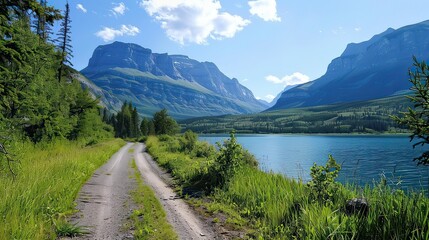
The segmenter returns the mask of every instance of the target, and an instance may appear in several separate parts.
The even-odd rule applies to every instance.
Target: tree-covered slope
[[[72,52],[68,40],[62,37],[68,34],[67,30],[61,29],[58,35],[57,45],[52,44],[48,39],[53,37],[46,30],[51,27],[55,20],[59,20],[61,16],[59,11],[35,0],[30,1],[1,1],[0,6],[0,126],[0,144],[2,148],[18,138],[29,139],[34,142],[47,141],[54,139],[71,139],[90,138],[94,140],[100,137],[112,136],[112,128],[102,122],[99,111],[98,102],[91,97],[88,91],[84,90],[74,77],[70,68],[65,65]],[[2,156],[0,153],[0,171],[2,167]],[[60,47],[65,45],[67,46],[65,52]],[[71,19],[65,18],[61,21],[66,22]]]
[[[189,129],[198,133],[227,133],[234,129],[239,133],[351,133],[398,132],[405,131],[393,121],[390,116],[406,111],[410,104],[408,100],[404,95],[397,96],[373,100],[312,107],[280,110],[273,111],[255,114],[236,116],[229,115],[225,116],[198,118],[190,119],[181,121],[180,123],[184,130]]]

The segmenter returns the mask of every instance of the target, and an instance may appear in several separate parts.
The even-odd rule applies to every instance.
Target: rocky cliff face
[[[173,116],[180,118],[229,114],[251,113],[264,110],[264,105],[255,99],[251,91],[239,83],[237,79],[228,78],[220,71],[214,63],[206,62],[199,62],[182,55],[158,54],[135,44],[116,42],[111,44],[98,47],[94,52],[88,66],[80,72],[97,85],[107,91],[115,93],[119,99],[134,102],[143,115],[149,115],[162,108],[167,108]]]
[[[309,83],[303,84],[288,91],[283,94],[271,110],[338,103],[372,99],[385,97],[398,94],[409,89],[410,85],[408,81],[408,69],[412,67],[413,62],[412,57],[415,56],[421,60],[425,60],[429,59],[429,21],[408,26],[395,30],[391,28],[367,41],[357,44],[353,43],[348,45],[346,49],[341,56],[333,60],[329,66],[325,75]]]

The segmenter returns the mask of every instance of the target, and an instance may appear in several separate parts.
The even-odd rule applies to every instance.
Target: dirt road
[[[159,175],[161,172],[148,154],[144,152],[145,148],[144,144],[138,143],[134,151],[137,166],[146,184],[152,187],[156,193],[157,196],[160,200],[167,214],[169,222],[175,229],[181,239],[222,239],[217,237],[212,228],[202,221],[190,208],[184,201],[177,196],[174,192],[162,179]]]
[[[79,194],[77,201],[77,209],[80,211],[72,217],[72,222],[89,228],[91,233],[75,239],[132,239],[133,237],[129,229],[124,228],[127,218],[132,212],[133,204],[130,193],[137,185],[135,181],[130,177],[134,171],[131,167],[131,163],[134,158],[145,183],[152,187],[163,206],[167,214],[168,220],[178,234],[180,239],[218,239],[211,227],[204,223],[189,207],[183,200],[178,198],[174,192],[160,177],[161,172],[149,156],[144,152],[145,146],[140,143],[134,144],[129,142],[115,154],[108,162],[95,172],[91,179],[84,185]],[[133,153],[130,149],[134,149]]]
[[[131,212],[129,207],[132,202],[130,193],[136,185],[136,182],[128,176],[132,173],[131,164],[132,154],[128,151],[135,145],[129,142],[115,154],[111,158],[108,162],[96,171],[88,182],[84,185],[79,194],[77,201],[77,209],[80,211],[72,217],[72,222],[84,227],[88,228],[91,234],[82,236],[76,239],[132,239],[132,236],[123,230],[122,226]]]

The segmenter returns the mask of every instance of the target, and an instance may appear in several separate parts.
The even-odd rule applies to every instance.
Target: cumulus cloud
[[[230,38],[234,37],[236,33],[240,31],[251,22],[241,17],[225,12],[220,12],[221,8],[221,3],[217,0],[177,0],[173,1],[169,0],[142,0],[139,5],[151,16],[161,23],[161,27],[165,30],[168,37],[172,40],[181,44],[190,43],[205,44],[208,38],[217,39]]]
[[[85,9],[83,5],[79,3],[79,4],[76,5],[76,8],[84,13],[87,13],[87,9],[86,8]]]
[[[116,37],[121,36],[127,35],[128,36],[133,36],[137,35],[140,31],[139,28],[136,27],[131,25],[122,25],[120,29],[117,29],[106,27],[99,31],[95,34],[96,36],[101,38],[106,42],[108,42],[114,40]]]
[[[122,2],[118,4],[114,7],[113,7],[111,11],[115,16],[120,15],[124,15],[126,9],[127,9],[124,3]]]
[[[281,19],[277,14],[276,0],[252,0],[254,1],[249,1],[248,3],[250,7],[250,13],[257,16],[261,18],[265,21],[276,21],[280,22],[282,20]]]
[[[281,78],[271,75],[266,76],[266,80],[275,84],[282,84],[285,86],[291,85],[302,84],[310,81],[310,79],[307,75],[297,72],[296,72],[291,75],[288,75]]]

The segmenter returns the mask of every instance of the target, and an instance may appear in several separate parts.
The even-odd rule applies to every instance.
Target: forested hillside
[[[227,133],[233,129],[240,133],[369,133],[392,132],[404,132],[403,126],[399,126],[391,117],[407,110],[412,105],[403,94],[399,96],[373,100],[322,106],[281,110],[265,112],[257,114],[241,115],[235,116],[231,115],[215,117],[197,118],[185,120],[180,122],[183,128],[191,130],[199,133]]]
[[[16,141],[31,141],[35,143],[43,141],[51,141],[55,139],[83,140],[88,143],[93,142],[100,138],[113,136],[113,128],[102,122],[98,101],[93,99],[86,90],[83,90],[79,82],[71,77],[70,59],[72,55],[72,48],[70,35],[71,29],[68,3],[63,13],[47,5],[46,1],[39,2],[35,0],[19,1],[6,0],[0,2],[0,145],[0,167],[3,168],[4,164],[13,159],[8,150]],[[55,21],[61,21],[61,28],[58,33],[53,33],[51,29]]]

